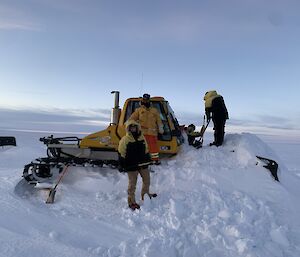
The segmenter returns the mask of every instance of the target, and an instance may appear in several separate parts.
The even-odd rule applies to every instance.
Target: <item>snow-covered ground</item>
[[[159,194],[154,200],[146,199],[140,210],[133,212],[127,208],[127,175],[110,168],[87,168],[71,167],[57,191],[54,204],[44,204],[49,192],[42,190],[37,190],[26,184],[21,178],[23,166],[37,157],[45,156],[45,147],[37,139],[48,134],[35,132],[10,131],[9,135],[16,135],[18,147],[0,148],[0,210],[0,256],[45,257],[55,256],[68,257],[108,256],[113,257],[125,256],[170,257],[178,256],[191,257],[195,256],[216,257],[237,256],[258,257],[300,257],[300,162],[298,158],[300,145],[279,143],[274,139],[266,142],[254,134],[226,134],[224,146],[218,148],[206,146],[198,150],[184,144],[177,156],[162,160],[162,165],[153,167],[151,191]],[[267,169],[263,168],[256,155],[260,155],[276,160],[279,165],[279,183],[274,180]],[[141,183],[139,179],[137,191],[137,199],[140,193]],[[8,131],[1,130],[0,135],[7,135]]]

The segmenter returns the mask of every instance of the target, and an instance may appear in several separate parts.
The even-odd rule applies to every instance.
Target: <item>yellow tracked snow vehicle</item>
[[[115,97],[115,101],[111,116],[111,121],[109,125],[106,129],[89,135],[81,139],[74,137],[69,137],[55,138],[52,136],[40,138],[40,141],[47,145],[47,157],[37,159],[24,167],[23,176],[27,181],[34,184],[38,182],[44,182],[53,176],[51,169],[56,168],[61,171],[65,165],[84,165],[89,164],[99,166],[103,166],[103,164],[110,165],[114,167],[118,166],[118,154],[117,150],[120,139],[125,135],[125,123],[136,108],[139,108],[142,98],[140,97],[126,99],[122,111],[119,107],[119,91],[112,91]],[[168,102],[162,97],[152,97],[150,100],[152,105],[159,111],[164,127],[164,134],[159,136],[158,141],[161,157],[175,155],[178,151],[180,146],[184,141],[179,124],[173,111]]]

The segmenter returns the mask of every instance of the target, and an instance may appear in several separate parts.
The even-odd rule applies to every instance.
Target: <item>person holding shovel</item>
[[[208,124],[211,118],[212,119],[214,126],[214,141],[210,145],[220,146],[223,144],[225,131],[225,124],[227,119],[229,119],[228,113],[223,97],[220,95],[214,90],[206,92],[206,93],[204,97],[205,105],[205,111],[207,119]]]

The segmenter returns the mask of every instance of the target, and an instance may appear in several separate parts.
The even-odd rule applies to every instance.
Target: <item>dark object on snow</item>
[[[271,173],[275,180],[279,182],[278,175],[277,177],[278,166],[277,162],[273,160],[259,156],[255,156],[260,160],[263,161],[266,165],[262,166],[264,167],[269,170],[270,170]]]
[[[155,193],[151,194],[148,194],[150,199],[158,197],[157,196],[157,194]]]
[[[16,141],[15,137],[5,136],[4,137],[0,137],[0,146],[16,146]]]

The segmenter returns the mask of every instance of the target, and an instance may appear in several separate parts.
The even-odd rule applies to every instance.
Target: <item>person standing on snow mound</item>
[[[147,143],[141,131],[140,125],[136,121],[129,120],[126,124],[126,135],[120,139],[118,148],[120,168],[118,169],[121,171],[127,172],[128,176],[128,206],[133,210],[141,208],[136,202],[135,198],[135,194],[138,175],[139,174],[141,175],[143,183],[141,193],[141,199],[144,200],[144,195],[147,194],[150,198],[158,196],[155,194],[149,194],[150,180],[150,173],[148,169],[148,166],[151,162],[150,156],[148,152],[148,148]]]
[[[206,93],[204,97],[205,105],[205,111],[207,119],[207,123],[208,122],[212,119],[214,126],[214,142],[209,144],[219,146],[223,144],[224,137],[225,131],[225,124],[227,119],[229,119],[228,113],[223,97],[220,95],[214,90],[206,92]]]
[[[152,160],[154,164],[160,164],[159,156],[158,139],[157,140],[158,133],[162,134],[164,133],[163,124],[158,111],[156,108],[151,106],[150,99],[150,94],[144,94],[141,102],[141,106],[135,110],[129,118],[129,120],[133,120],[138,122],[141,126],[142,132],[145,137],[149,147],[149,151],[151,156],[151,160]]]

